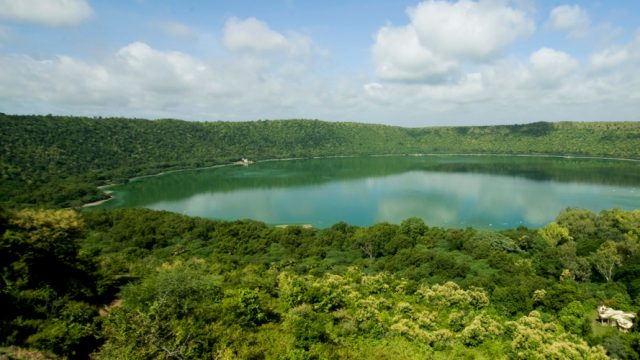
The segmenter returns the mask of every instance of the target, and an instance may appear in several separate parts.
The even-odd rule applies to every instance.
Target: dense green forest
[[[582,156],[599,156],[640,159],[640,123],[537,123],[521,125],[474,127],[437,127],[416,129],[354,123],[338,123],[309,120],[258,121],[250,122],[189,122],[174,120],[151,121],[138,119],[0,115],[0,167],[2,179],[0,183],[0,203],[7,207],[27,205],[73,206],[107,197],[96,186],[114,182],[121,182],[135,176],[156,173],[171,169],[200,167],[228,163],[244,156],[254,160],[277,158],[352,155],[438,153],[555,154]]]
[[[545,228],[492,231],[436,228],[417,218],[362,227],[339,223],[324,229],[290,226],[281,228],[250,220],[217,221],[143,209],[104,210],[81,212],[68,208],[105,197],[98,186],[167,170],[225,164],[246,156],[252,159],[354,155],[436,153],[556,154],[640,159],[640,123],[540,123],[506,126],[408,129],[388,126],[303,120],[199,123],[170,120],[107,119],[45,116],[1,116],[0,121],[0,276],[0,359],[546,359],[640,359],[640,333],[636,324],[628,333],[598,322],[596,307],[602,304],[621,311],[640,311],[640,211],[605,210],[597,214],[582,209],[567,209]],[[572,180],[559,168],[536,169],[523,164],[519,174]],[[471,166],[452,163],[438,166],[441,171],[497,171],[501,162]],[[592,176],[607,184],[608,165]],[[635,183],[636,173],[620,180]],[[392,165],[401,168],[407,164],[400,160]],[[355,176],[345,166],[344,176]],[[371,168],[376,173],[394,170]]]
[[[1,213],[0,263],[2,274],[0,296],[0,354],[10,358],[58,358],[135,359],[425,359],[499,359],[639,359],[640,335],[635,328],[629,334],[596,322],[596,305],[602,304],[625,311],[638,311],[640,304],[640,210],[629,212],[610,210],[597,214],[578,209],[563,211],[554,222],[539,230],[518,229],[496,232],[431,227],[415,217],[396,225],[383,223],[368,227],[356,227],[341,223],[325,229],[273,228],[251,220],[224,222],[140,209],[85,212],[28,209]]]

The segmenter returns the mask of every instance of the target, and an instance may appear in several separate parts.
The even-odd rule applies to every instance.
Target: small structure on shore
[[[605,306],[601,304],[598,308],[599,321],[603,324],[606,322],[607,325],[613,326],[617,327],[620,331],[624,332],[628,332],[633,326],[633,320],[636,316],[636,314],[631,312],[624,312],[620,310],[616,310]]]
[[[246,166],[248,166],[254,162],[246,158],[242,158],[242,159],[234,163],[236,164]]]

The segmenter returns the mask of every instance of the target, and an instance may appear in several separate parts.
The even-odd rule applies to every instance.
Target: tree
[[[307,350],[315,343],[327,341],[329,337],[325,330],[325,326],[322,316],[314,311],[311,305],[307,304],[304,304],[290,310],[287,316],[286,322],[296,340],[295,345],[299,347]]]
[[[427,225],[426,225],[422,219],[415,217],[411,217],[404,220],[400,225],[400,232],[410,238],[415,242],[419,237],[424,235],[428,229]]]
[[[558,322],[568,331],[577,335],[588,335],[590,331],[590,325],[589,318],[586,316],[588,312],[580,301],[573,301],[558,312]]]
[[[364,228],[358,229],[354,235],[355,244],[359,247],[363,254],[371,259],[382,255],[386,243],[390,241],[397,233],[397,225],[393,225],[386,223],[380,223],[368,228]]]
[[[560,261],[564,269],[571,273],[578,281],[588,281],[591,275],[591,265],[587,259],[576,255],[576,241],[570,240],[559,246],[555,250]]]
[[[80,217],[74,210],[35,210],[27,209],[14,214],[2,225],[6,228],[0,236],[0,304],[2,308],[0,319],[0,344],[25,345],[54,352],[69,357],[86,357],[96,346],[97,325],[94,318],[97,314],[96,307],[88,304],[96,299],[97,287],[96,264],[80,254],[78,239],[84,227]]]
[[[573,240],[569,233],[568,229],[553,222],[538,231],[540,235],[550,247],[555,247],[560,244],[567,241]]]
[[[612,280],[614,270],[616,266],[622,265],[622,257],[618,254],[617,242],[610,240],[606,240],[590,258],[592,263],[598,272],[609,282]]]
[[[595,213],[585,209],[580,209],[570,208],[561,212],[556,218],[556,222],[561,226],[567,228],[574,238],[576,242],[580,243],[587,242],[592,242],[595,236],[597,230],[596,225],[597,218]]]

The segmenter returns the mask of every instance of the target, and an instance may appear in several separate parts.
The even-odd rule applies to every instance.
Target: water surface
[[[271,224],[309,224],[319,227],[327,227],[340,221],[365,226],[384,221],[396,223],[413,216],[422,218],[428,225],[449,227],[510,228],[520,226],[539,227],[553,220],[558,213],[568,207],[586,208],[595,211],[612,208],[632,209],[640,208],[640,162],[581,159],[493,156],[390,156],[382,157],[334,158],[259,162],[248,167],[234,166],[175,172],[158,176],[139,178],[124,185],[112,188],[116,198],[100,208],[141,207],[170,211],[214,219],[232,220],[242,218],[251,218]]]

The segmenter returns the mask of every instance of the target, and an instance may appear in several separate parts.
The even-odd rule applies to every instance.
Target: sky
[[[640,0],[590,0],[567,2],[560,0],[322,0],[252,0],[0,0],[0,111],[9,114],[38,114],[172,118],[200,121],[234,121],[296,118],[379,123],[412,127],[451,125],[519,124],[540,121],[640,121]]]

